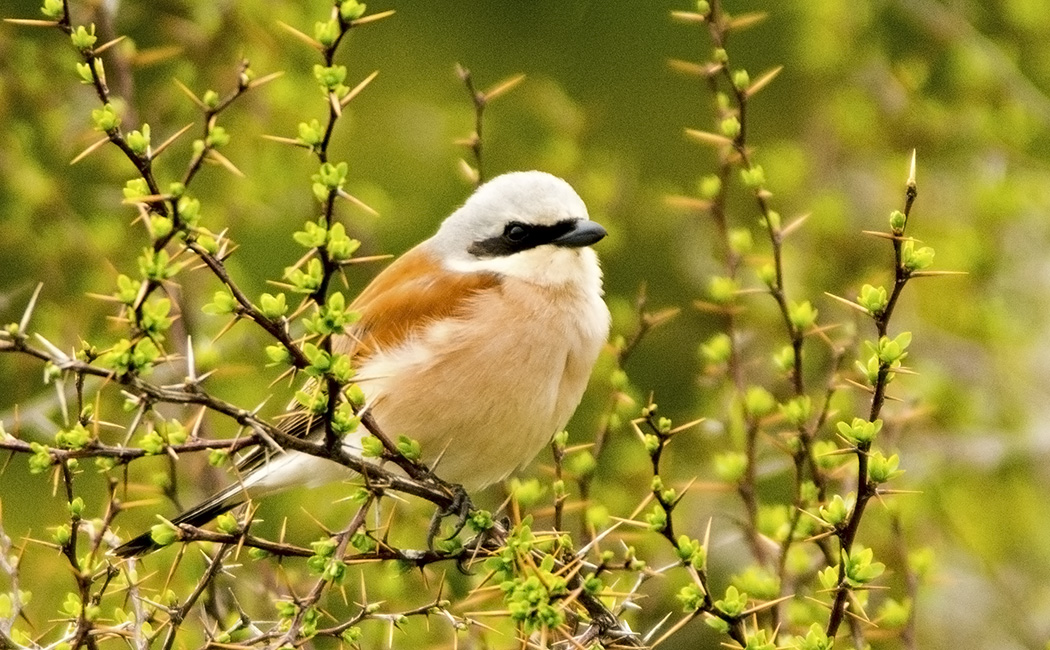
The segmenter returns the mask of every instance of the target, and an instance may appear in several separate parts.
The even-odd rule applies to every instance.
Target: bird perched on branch
[[[610,315],[602,299],[601,270],[591,245],[602,239],[607,231],[590,219],[583,201],[566,181],[540,171],[505,173],[483,185],[428,238],[381,272],[350,306],[361,318],[333,341],[333,349],[350,355],[357,373],[354,379],[366,395],[366,407],[383,433],[404,435],[421,443],[422,459],[441,478],[472,491],[500,480],[532,460],[568,420],[582,398],[593,364],[609,331]],[[352,471],[331,460],[295,451],[276,453],[261,447],[240,462],[241,480],[171,520],[198,526],[247,500],[296,486],[314,486],[351,477]],[[303,415],[285,418],[280,426],[295,436],[320,439],[324,425]],[[136,556],[158,548],[147,532],[116,549],[117,555]],[[343,439],[349,452],[360,455],[362,430]]]

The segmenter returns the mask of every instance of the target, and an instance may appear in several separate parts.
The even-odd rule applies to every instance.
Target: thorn
[[[870,313],[867,309],[853,301],[847,299],[828,292],[824,292],[824,295],[837,301],[866,315],[870,315]]]
[[[163,151],[193,126],[192,123],[185,126],[170,137],[153,150],[152,157],[155,159]]]
[[[726,25],[726,32],[730,31],[747,29],[762,22],[768,17],[768,13],[759,11],[734,16]]]
[[[189,98],[203,110],[208,110],[208,107],[184,84],[176,78],[173,81],[179,89],[185,93]]]
[[[765,73],[756,80],[746,89],[745,94],[749,98],[756,94],[777,77],[784,67],[783,64],[770,70]]]
[[[187,367],[187,372],[186,379],[187,383],[196,383],[197,379],[195,367],[195,357],[192,342],[192,337],[187,334],[187,343],[186,347],[187,351],[186,355]]]
[[[251,81],[247,86],[248,89],[256,88],[268,83],[284,75],[284,71],[277,71]]]
[[[340,187],[337,191],[337,195],[347,200],[361,208],[373,216],[379,216],[379,213],[373,208],[359,199],[348,193]]]
[[[310,148],[310,147],[297,139],[271,135],[263,134],[260,136],[264,139],[271,141],[303,148]]]
[[[162,46],[136,51],[134,55],[129,58],[134,67],[139,68],[150,66],[160,63],[181,55],[184,51],[183,46],[174,45],[170,46]]]
[[[673,612],[668,612],[649,632],[644,635],[642,640],[646,645],[652,637],[669,619],[673,614]]]
[[[689,61],[677,59],[668,59],[668,65],[673,71],[692,76],[706,76],[707,68],[703,65]]]
[[[334,92],[331,92],[328,94],[328,98],[331,109],[336,118],[341,117],[342,110],[342,106],[338,98]]]
[[[913,190],[916,186],[916,166],[917,150],[913,149],[910,161],[909,170],[909,174],[907,182],[907,186]]]
[[[733,140],[724,136],[709,132],[687,128],[685,130],[686,135],[703,144],[720,147],[721,146],[733,146]]]
[[[703,212],[709,210],[713,202],[693,197],[678,195],[670,195],[665,197],[664,203],[670,207],[678,209],[691,210],[698,212]]]
[[[210,149],[208,155],[210,158],[224,167],[236,176],[241,178],[245,178],[245,174],[242,172],[227,158],[214,149]]]
[[[475,185],[477,185],[479,181],[479,175],[477,170],[469,164],[466,160],[461,158],[458,162],[458,167],[461,174],[467,181]]]
[[[54,360],[59,367],[63,367],[70,362],[70,358],[56,346],[38,333],[35,336],[48,350],[54,358]]]
[[[362,91],[378,76],[379,72],[380,71],[376,70],[350,90],[348,94],[340,101],[340,105],[344,107]]]
[[[280,20],[277,20],[277,25],[291,34],[312,48],[323,51],[323,46],[317,41],[306,34],[286,23]]]
[[[527,76],[522,73],[509,78],[498,83],[490,89],[483,92],[486,102],[491,101],[508,92],[520,84]]]
[[[10,24],[39,27],[53,27],[59,25],[60,22],[48,20],[27,19],[9,18],[4,18],[3,21]]]
[[[126,35],[122,35],[109,41],[98,47],[93,49],[93,53],[96,57],[104,52],[108,49],[126,39]]]
[[[360,18],[351,22],[351,26],[354,27],[378,21],[386,18],[395,14],[395,10],[390,10],[374,14]]]
[[[76,164],[97,150],[110,141],[108,136],[96,142],[88,147],[69,162],[71,166]]]
[[[35,308],[39,296],[42,289],[43,283],[38,283],[27,305],[19,324],[19,331],[24,333],[28,325],[31,315]]]
[[[705,16],[699,13],[683,11],[671,11],[671,16],[673,19],[683,23],[698,24],[704,23],[706,20]]]
[[[781,238],[786,237],[801,226],[811,215],[811,213],[807,213],[800,216],[785,226],[781,230]]]

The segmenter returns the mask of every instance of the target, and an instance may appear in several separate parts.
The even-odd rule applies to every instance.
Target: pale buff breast
[[[359,379],[383,432],[391,436],[405,435],[420,441],[427,463],[437,462],[436,473],[444,479],[474,489],[496,482],[531,460],[567,422],[583,395],[593,364],[608,333],[609,315],[598,291],[562,286],[540,287],[507,277],[496,289],[476,295],[461,318],[428,325],[406,343],[371,356],[359,370]],[[486,315],[483,319],[474,317],[480,311]]]

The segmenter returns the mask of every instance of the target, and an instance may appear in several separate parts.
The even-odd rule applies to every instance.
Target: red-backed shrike
[[[602,298],[601,270],[591,246],[607,234],[601,226],[589,220],[585,205],[568,183],[547,173],[531,171],[505,174],[485,183],[443,223],[435,235],[410,250],[378,275],[351,305],[362,317],[334,342],[336,350],[350,354],[357,372],[355,378],[380,429],[389,436],[405,435],[420,442],[424,460],[442,478],[472,491],[500,480],[530,461],[567,422],[582,398],[593,364],[608,333],[611,318]],[[240,462],[241,480],[173,519],[174,523],[202,524],[247,500],[295,486],[314,486],[352,476],[351,470],[330,460],[294,451],[275,454],[260,448]],[[119,555],[138,555],[155,548],[147,532],[117,549]],[[305,417],[290,417],[282,424],[291,434],[321,436],[321,427],[304,425]],[[363,429],[343,440],[352,453],[360,453]]]

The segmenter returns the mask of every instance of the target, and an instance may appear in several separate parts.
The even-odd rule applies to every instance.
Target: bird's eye
[[[511,224],[505,229],[504,236],[507,240],[513,243],[519,243],[525,240],[528,234],[528,229],[522,225],[518,224]]]

